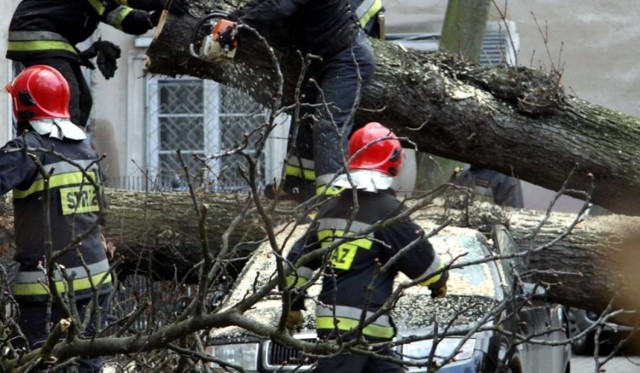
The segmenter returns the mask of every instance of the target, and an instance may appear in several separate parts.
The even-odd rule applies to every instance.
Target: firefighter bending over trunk
[[[120,48],[111,42],[99,40],[85,51],[80,52],[75,45],[91,37],[101,22],[108,24],[128,34],[141,35],[157,25],[163,7],[167,7],[169,11],[178,15],[185,13],[189,6],[182,0],[22,0],[15,11],[9,26],[7,58],[22,63],[25,67],[41,64],[48,65],[60,71],[69,84],[71,93],[70,104],[71,121],[77,125],[85,127],[90,116],[92,105],[91,90],[84,77],[80,67],[84,66],[94,69],[95,65],[89,60],[97,56],[97,64],[101,72],[106,79],[113,77],[116,69],[116,61],[120,56]]]
[[[318,213],[317,218],[303,237],[295,243],[287,259],[294,263],[302,256],[315,250],[329,247],[336,240],[353,237],[335,248],[329,256],[330,264],[325,271],[316,311],[316,328],[319,337],[327,339],[353,338],[355,329],[362,328],[362,335],[370,342],[390,341],[395,336],[395,327],[388,312],[383,314],[370,324],[363,327],[358,324],[363,311],[370,315],[378,310],[391,296],[395,277],[399,271],[414,279],[422,279],[421,285],[430,287],[432,298],[446,295],[448,272],[444,271],[444,266],[428,241],[421,238],[422,229],[408,218],[391,224],[383,224],[370,233],[363,233],[377,223],[393,217],[401,212],[400,203],[390,188],[394,177],[399,173],[404,158],[400,142],[390,130],[378,123],[370,123],[354,132],[349,144],[349,179],[346,174],[339,177],[333,185],[344,189],[340,194],[327,201]],[[394,372],[404,372],[402,367],[390,361],[354,354],[345,354],[319,360],[317,372],[323,373]],[[313,271],[321,267],[323,258],[318,259],[297,268],[296,273],[287,277],[288,285],[299,287],[307,282]],[[303,295],[292,301],[292,308],[287,317],[287,329],[298,330],[302,324]],[[380,267],[393,258],[395,265],[388,271],[380,273]],[[392,352],[388,348],[376,352],[384,356],[391,356]],[[366,288],[372,284],[375,291],[368,293]]]
[[[54,68],[42,64],[26,68],[7,88],[12,98],[14,116],[21,134],[0,149],[0,195],[13,190],[16,252],[14,259],[20,265],[12,292],[19,306],[19,325],[27,341],[17,337],[18,343],[35,349],[47,340],[50,328],[63,318],[69,318],[58,298],[50,296],[54,286],[66,300],[65,292],[72,286],[79,315],[84,316],[84,308],[91,304],[91,319],[103,313],[107,296],[112,287],[109,262],[100,238],[99,213],[104,205],[101,190],[87,180],[92,179],[99,185],[100,175],[97,155],[91,146],[84,131],[69,120],[69,87],[63,76]],[[78,372],[99,372],[102,366],[101,358],[81,358],[78,362]],[[94,335],[96,325],[92,321],[83,332],[79,324],[70,330],[79,330],[84,338]],[[94,291],[101,296],[97,303],[90,304]],[[58,254],[63,249],[67,251],[52,263],[52,253]],[[45,271],[52,274],[55,283],[50,283]],[[50,237],[52,246],[50,253],[46,247]],[[34,370],[43,372],[45,367],[37,366]],[[47,183],[42,171],[49,174]],[[63,280],[61,269],[65,273],[67,280]],[[48,304],[52,301],[49,319]],[[35,161],[43,167],[41,171]]]
[[[471,188],[476,199],[493,203],[502,206],[507,206],[519,208],[524,208],[522,187],[519,180],[515,178],[499,172],[474,165],[471,165],[461,172],[454,180],[455,184]]]
[[[310,84],[305,85],[305,95],[300,99],[307,105],[316,105],[315,114],[300,118],[298,132],[288,163],[285,180],[281,188],[294,199],[301,202],[317,194],[331,193],[327,186],[344,164],[344,152],[353,123],[352,111],[360,102],[363,93],[373,75],[375,59],[372,49],[347,0],[252,0],[242,9],[233,13],[231,17],[256,29],[261,33],[276,22],[287,18],[292,26],[295,46],[305,54],[311,54],[322,57],[311,64],[308,78],[313,78],[318,87]],[[221,43],[228,45],[232,44],[231,38],[235,38],[235,32],[230,28],[220,36]]]

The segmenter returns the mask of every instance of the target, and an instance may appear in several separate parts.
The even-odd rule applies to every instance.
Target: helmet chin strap
[[[41,135],[59,139],[61,140],[65,139],[76,140],[83,140],[87,138],[86,133],[80,128],[67,119],[57,118],[43,119],[30,121],[30,124],[33,129]]]

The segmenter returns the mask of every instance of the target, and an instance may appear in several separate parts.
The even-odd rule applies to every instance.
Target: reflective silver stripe
[[[31,41],[46,40],[61,41],[68,42],[66,38],[59,34],[54,32],[48,31],[9,31],[9,41]]]
[[[115,26],[118,20],[120,13],[126,9],[126,7],[122,6],[120,6],[115,9],[107,14],[106,19],[106,23],[110,25]]]
[[[434,273],[441,267],[441,263],[442,263],[439,257],[439,256],[436,255],[432,263],[431,264],[423,274],[419,277],[424,279],[426,280],[430,275]]]
[[[360,320],[363,310],[356,307],[337,305],[335,306],[319,305],[316,308],[316,317],[341,317],[356,320]],[[379,316],[372,324],[385,327],[390,327],[392,326],[390,318],[388,315],[384,314]],[[367,310],[365,319],[369,318],[375,313]]]
[[[366,14],[369,9],[373,6],[376,1],[377,0],[365,0],[358,6],[355,12],[358,19],[362,18],[364,14]]]
[[[82,170],[91,171],[95,171],[98,169],[96,160],[74,160],[80,168],[66,161],[62,161],[44,165],[45,171],[49,172],[53,171],[52,175],[58,175],[66,173],[75,172],[81,172]],[[43,178],[43,174],[38,173],[37,177],[33,179],[35,181]],[[90,165],[93,166],[87,169]]]
[[[319,186],[327,185],[331,183],[335,178],[336,177],[335,173],[328,173],[330,174],[325,174],[318,176],[316,174],[316,185]]]
[[[349,221],[345,219],[335,218],[323,218],[318,220],[318,230],[328,230],[333,229],[346,230],[347,226],[349,226],[349,231],[357,233],[368,229],[373,225],[357,221],[352,221],[350,225],[348,223]],[[374,232],[370,232],[368,236],[372,236]]]
[[[306,267],[301,267],[296,270],[297,277],[298,276],[299,277],[307,280],[311,278],[313,274],[314,271],[310,268]]]
[[[314,169],[315,163],[313,160],[302,158],[295,156],[290,156],[287,162],[288,164],[289,165],[307,169]]]
[[[17,273],[15,284],[31,284],[46,281],[46,274],[42,271],[22,271]],[[101,261],[86,266],[91,274],[92,275],[107,272],[110,267],[108,260],[105,259]],[[81,266],[79,267],[65,268],[65,274],[72,275],[75,273],[74,279],[79,279],[89,277],[89,274],[85,268]],[[54,276],[54,281],[61,281],[62,279],[61,275],[57,270]]]

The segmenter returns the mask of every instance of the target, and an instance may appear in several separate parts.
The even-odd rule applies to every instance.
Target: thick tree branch
[[[592,197],[594,202],[618,213],[640,214],[640,123],[638,119],[584,101],[566,94],[560,85],[556,74],[521,68],[490,68],[466,64],[451,55],[408,50],[391,43],[372,40],[377,57],[376,75],[366,91],[355,121],[359,123],[375,120],[386,124],[415,143],[419,150],[491,168],[557,191],[573,168],[577,168],[568,189],[587,190],[593,175],[596,187]],[[234,60],[216,64],[198,60],[190,56],[188,49],[197,19],[191,16],[177,18],[169,15],[148,50],[150,72],[155,74],[188,75],[209,79],[244,90],[262,103],[269,104],[273,95],[275,78],[266,46],[247,30],[241,32],[240,46]],[[299,56],[289,48],[287,29],[284,25],[275,27],[265,35],[279,58],[285,82],[284,103],[294,103],[293,92],[300,69]],[[224,2],[214,1],[205,6],[229,11],[236,8]],[[193,0],[192,14],[203,14],[207,11],[201,2]]]

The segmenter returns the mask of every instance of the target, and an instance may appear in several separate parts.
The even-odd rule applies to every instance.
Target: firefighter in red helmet
[[[99,70],[106,79],[113,77],[117,68],[117,60],[121,54],[120,48],[111,42],[99,39],[83,52],[78,49],[84,41],[89,40],[101,24],[107,24],[125,33],[133,35],[141,35],[157,25],[163,9],[177,15],[183,15],[188,9],[188,3],[183,0],[21,0],[14,12],[9,25],[6,57],[26,67],[37,65],[46,65],[56,68],[65,78],[69,84],[71,96],[69,102],[70,118],[72,122],[81,127],[87,126],[93,103],[91,89],[80,66],[95,69],[94,57]]]
[[[100,185],[99,157],[91,146],[84,131],[70,120],[69,107],[70,89],[65,78],[54,68],[44,65],[35,65],[25,69],[6,88],[11,95],[14,117],[18,123],[19,135],[0,149],[0,194],[13,193],[16,250],[14,258],[20,265],[11,291],[19,307],[18,323],[23,334],[13,339],[19,347],[31,349],[38,348],[47,340],[49,327],[64,318],[70,318],[68,299],[74,299],[79,315],[84,315],[84,309],[97,294],[89,313],[92,321],[85,324],[79,323],[72,329],[85,336],[93,335],[96,328],[94,321],[98,313],[102,314],[108,294],[112,289],[110,266],[100,235],[101,212],[104,206]],[[78,372],[99,372],[102,366],[101,358],[81,358],[77,362]],[[48,367],[39,365],[32,369],[42,372]]]
[[[423,238],[422,229],[407,217],[392,223],[378,224],[402,213],[401,203],[395,196],[391,187],[393,179],[399,174],[404,155],[400,142],[393,132],[379,123],[372,122],[354,132],[349,142],[348,172],[338,177],[333,186],[344,189],[341,193],[328,200],[322,207],[305,235],[295,243],[287,258],[295,267],[296,260],[313,251],[325,248],[331,250],[327,255],[299,265],[294,273],[287,277],[288,284],[296,288],[306,284],[316,269],[325,268],[321,291],[316,304],[316,330],[320,338],[348,340],[360,332],[370,342],[390,341],[395,336],[395,328],[389,312],[383,312],[371,323],[361,327],[359,321],[362,315],[374,315],[391,296],[394,279],[399,271],[429,287],[434,298],[446,295],[448,272],[428,241]],[[402,367],[387,359],[354,354],[344,354],[319,359],[317,372],[325,373],[384,371],[389,372],[404,372]],[[287,329],[294,330],[301,326],[304,295],[299,295],[293,301],[287,317]],[[381,267],[391,259],[396,263],[387,272],[381,272]],[[377,355],[388,356],[394,354],[391,350],[382,348]],[[332,247],[333,241],[342,241],[336,248]],[[374,291],[366,291],[372,284]]]

